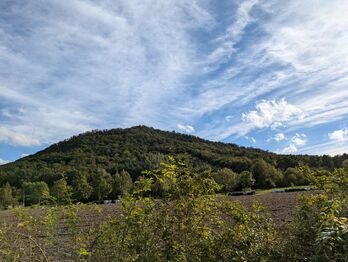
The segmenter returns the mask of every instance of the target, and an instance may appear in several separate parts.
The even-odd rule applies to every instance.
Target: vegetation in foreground
[[[315,186],[322,189],[322,193],[302,197],[295,221],[283,229],[276,228],[264,209],[256,202],[250,210],[223,197],[216,198],[214,193],[221,189],[209,172],[193,173],[180,163],[170,159],[169,164],[164,164],[157,170],[148,172],[136,182],[132,193],[122,197],[122,210],[120,215],[109,217],[94,227],[84,228],[80,226],[79,206],[73,205],[54,208],[42,208],[40,216],[33,216],[23,209],[15,209],[19,221],[15,224],[2,225],[0,233],[0,261],[347,261],[348,253],[348,170],[338,169],[330,173],[316,172],[306,168],[302,170]],[[65,230],[60,233],[58,229],[62,222]],[[92,212],[98,212],[97,207],[90,206]],[[153,197],[160,195],[161,199]]]

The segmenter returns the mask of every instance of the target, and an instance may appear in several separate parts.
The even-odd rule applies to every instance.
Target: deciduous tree
[[[69,186],[64,178],[62,178],[62,179],[55,181],[53,186],[51,188],[50,192],[52,197],[54,197],[55,201],[59,204],[69,204],[71,201],[72,192],[72,188]]]

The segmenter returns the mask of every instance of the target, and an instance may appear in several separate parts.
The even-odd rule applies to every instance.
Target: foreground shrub
[[[145,177],[136,183],[134,194],[122,198],[122,216],[109,223],[104,224],[102,232],[96,242],[95,250],[92,256],[95,260],[100,259],[104,261],[257,261],[270,259],[274,255],[276,235],[271,223],[260,206],[256,205],[250,210],[223,197],[216,198],[213,194],[219,187],[209,173],[199,174],[191,174],[180,164],[171,159],[170,164],[164,164],[161,169],[153,172],[147,172]],[[150,191],[155,183],[161,188],[162,195],[160,201],[153,198]]]
[[[348,255],[348,171],[340,168],[331,173],[316,172],[307,169],[304,170],[314,186],[321,190],[320,193],[308,196],[302,196],[298,209],[296,218],[287,231],[284,238],[285,245],[285,249],[282,253],[285,258],[290,261],[347,261]]]

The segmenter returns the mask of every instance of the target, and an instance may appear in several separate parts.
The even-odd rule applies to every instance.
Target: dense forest
[[[131,128],[93,131],[82,134],[52,145],[46,149],[35,154],[0,167],[0,192],[3,207],[13,202],[25,202],[25,204],[36,204],[44,201],[64,203],[75,201],[83,202],[114,198],[130,191],[134,182],[142,175],[144,170],[153,170],[159,168],[161,162],[165,162],[170,154],[187,166],[192,173],[211,172],[216,181],[223,186],[220,190],[225,192],[239,190],[246,188],[270,188],[278,186],[303,185],[308,182],[298,169],[297,166],[307,166],[328,172],[341,167],[348,158],[348,154],[332,157],[325,155],[321,156],[299,155],[281,155],[257,149],[241,147],[236,145],[209,141],[193,136],[158,130],[144,126],[137,126]]]

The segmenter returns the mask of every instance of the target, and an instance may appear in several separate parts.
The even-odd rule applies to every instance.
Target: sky
[[[45,0],[0,0],[0,165],[36,152],[51,144],[89,130],[146,125],[161,129],[190,134],[214,141],[219,141],[258,148],[282,154],[341,154],[348,151],[348,2],[344,0],[226,0],[141,0]]]

